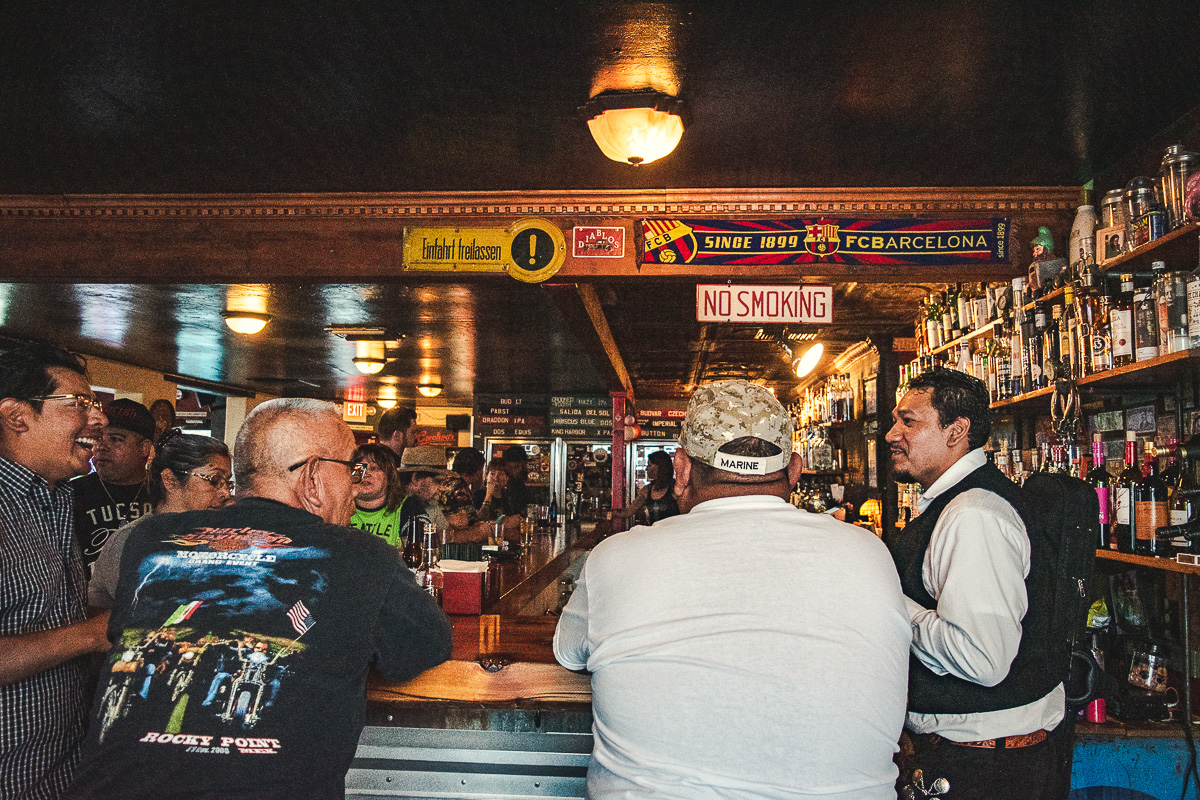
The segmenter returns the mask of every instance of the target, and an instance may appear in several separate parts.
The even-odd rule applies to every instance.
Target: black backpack
[[[1050,621],[1051,667],[1067,689],[1069,709],[1076,712],[1090,701],[1095,678],[1090,651],[1079,645],[1086,623],[1099,529],[1099,504],[1095,489],[1083,480],[1062,474],[1038,472],[1028,476],[1022,487],[1030,518],[1036,529],[1029,531],[1032,551],[1049,560],[1053,577],[1052,598],[1053,607]]]

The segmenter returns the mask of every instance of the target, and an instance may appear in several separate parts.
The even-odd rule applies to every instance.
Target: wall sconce
[[[797,377],[801,378],[806,376],[814,370],[823,355],[824,347],[822,343],[818,342],[812,346],[798,359],[793,363]]]
[[[580,110],[585,115],[590,132],[604,155],[613,160],[636,165],[651,163],[671,153],[680,141],[684,128],[681,116],[682,100],[653,90],[640,90],[631,92],[615,91],[603,92],[589,100]]]
[[[372,341],[361,340],[355,342],[356,354],[352,360],[355,366],[361,373],[370,375],[379,373],[386,364],[386,350],[384,341]]]
[[[423,382],[417,385],[418,392],[423,396],[427,398],[431,398],[436,397],[441,394],[443,387],[441,383],[427,382]]]

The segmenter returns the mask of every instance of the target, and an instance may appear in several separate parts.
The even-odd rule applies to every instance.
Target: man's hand
[[[22,680],[82,655],[95,652],[106,652],[110,646],[106,632],[110,613],[105,610],[83,621],[54,629],[0,638],[0,686]]]

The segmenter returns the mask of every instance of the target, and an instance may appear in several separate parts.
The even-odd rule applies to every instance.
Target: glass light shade
[[[382,370],[386,363],[384,359],[368,358],[361,358],[357,357],[353,359],[354,366],[362,373],[370,375],[376,374]]]
[[[424,384],[419,384],[417,388],[419,393],[423,396],[429,398],[433,398],[441,394],[443,388],[441,384],[437,383],[426,383]]]
[[[679,116],[650,108],[632,108],[610,109],[588,121],[589,130],[604,155],[613,160],[634,165],[651,163],[671,153],[679,143],[683,133],[683,123]]]
[[[797,377],[804,377],[811,373],[819,362],[823,354],[824,349],[824,345],[818,342],[810,347],[794,364]]]
[[[376,402],[379,407],[386,409],[391,409],[397,405],[397,399],[393,398],[377,398]]]
[[[226,311],[223,315],[226,325],[236,333],[251,335],[256,334],[263,330],[267,323],[271,319],[271,315],[250,312],[236,311]]]

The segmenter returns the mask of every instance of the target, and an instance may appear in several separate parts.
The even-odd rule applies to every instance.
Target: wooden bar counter
[[[541,612],[538,597],[556,591],[558,579],[610,531],[607,521],[587,528],[569,524],[555,534],[534,535],[531,545],[517,557],[492,563],[481,615],[452,615],[453,643],[451,660],[403,684],[388,683],[373,673],[368,681],[366,725],[345,784],[348,798],[439,798],[583,798],[592,745],[590,676],[570,672],[555,663],[551,647],[558,616]]]
[[[558,616],[519,613],[550,587],[555,586],[559,576],[609,532],[609,523],[604,521],[582,530],[577,524],[569,524],[554,534],[535,534],[530,545],[518,557],[494,562],[489,571],[489,588],[483,602],[484,614],[476,616],[452,615],[453,647],[451,660],[403,684],[388,683],[373,673],[368,684],[368,725],[419,725],[423,727],[472,727],[513,724],[512,713],[518,710],[540,712],[529,723],[540,722],[548,713],[561,717],[579,716],[578,723],[566,725],[571,729],[590,730],[590,677],[568,671],[555,662],[551,645]]]

